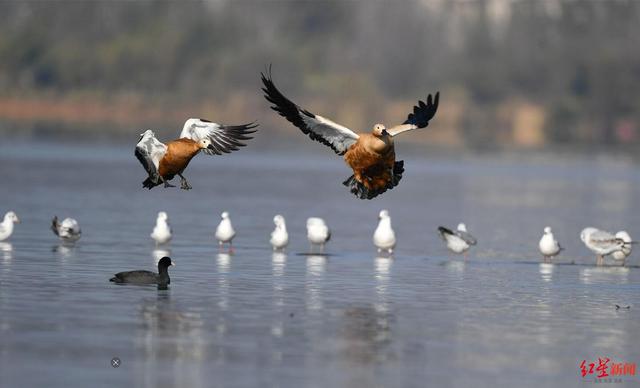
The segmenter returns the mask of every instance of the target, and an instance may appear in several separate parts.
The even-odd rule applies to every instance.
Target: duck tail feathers
[[[398,185],[402,177],[404,170],[404,161],[396,161],[393,168],[393,173],[385,185],[378,187],[368,188],[361,182],[356,179],[354,175],[352,175],[343,182],[343,185],[349,188],[350,192],[360,199],[372,199]]]

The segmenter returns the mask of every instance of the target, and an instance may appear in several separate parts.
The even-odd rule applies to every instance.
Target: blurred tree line
[[[339,120],[331,112],[350,107],[341,117],[372,114],[396,101],[404,107],[438,89],[443,92],[443,123],[468,145],[569,143],[586,144],[638,144],[640,135],[640,33],[640,2],[635,0],[588,1],[575,0],[379,1],[251,1],[245,0],[163,1],[0,1],[0,95],[4,100],[48,96],[56,99],[75,94],[105,98],[129,94],[166,99],[173,102],[223,101],[236,96],[259,99],[259,72],[272,62],[276,80],[296,102],[313,104],[314,110]],[[362,125],[372,125],[364,116],[352,119]],[[265,108],[262,100],[248,104]]]

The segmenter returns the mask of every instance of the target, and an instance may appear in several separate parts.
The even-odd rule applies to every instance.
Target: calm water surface
[[[22,221],[9,242],[0,244],[0,387],[140,386],[145,387],[302,387],[405,387],[584,386],[578,367],[580,361],[606,357],[619,362],[640,362],[640,272],[637,252],[632,255],[629,268],[594,268],[594,259],[578,239],[581,228],[590,225],[640,236],[640,176],[637,166],[622,159],[595,157],[550,160],[544,157],[510,158],[474,157],[442,159],[408,155],[402,184],[375,201],[357,201],[340,184],[349,172],[329,151],[305,154],[248,150],[220,158],[198,157],[186,173],[194,190],[165,189],[144,190],[139,186],[145,175],[129,149],[21,144],[0,146],[0,213],[15,209]],[[157,258],[169,253],[174,260],[170,289],[161,291],[151,286],[115,285],[107,281],[112,274],[121,270],[154,269]],[[453,225],[463,220],[480,241],[466,263],[448,254],[435,232],[438,225]],[[381,208],[389,209],[399,241],[394,259],[377,257],[370,240]],[[308,216],[324,217],[334,233],[326,257],[309,255],[303,224]],[[84,233],[75,247],[61,246],[48,228],[52,215],[77,217]],[[219,254],[212,236],[222,210],[229,210],[237,233],[235,255]],[[555,265],[541,264],[536,246],[545,225],[551,225],[566,250]],[[149,236],[159,210],[168,212],[175,236],[167,251],[155,249]],[[291,242],[286,254],[273,254],[267,242],[275,213],[286,216]],[[639,386],[638,376],[615,386]],[[113,356],[122,359],[119,369],[110,365]],[[614,305],[631,305],[630,310],[616,310]]]

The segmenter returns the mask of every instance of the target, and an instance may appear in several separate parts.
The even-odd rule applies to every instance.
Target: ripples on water
[[[605,356],[619,361],[640,362],[639,309],[634,303],[640,295],[637,254],[631,255],[631,268],[595,268],[593,256],[579,243],[578,232],[587,224],[640,235],[640,220],[634,207],[640,200],[640,177],[634,164],[599,158],[548,162],[498,161],[486,158],[461,161],[406,158],[407,171],[400,186],[376,201],[354,200],[340,183],[348,173],[340,161],[319,155],[291,160],[274,153],[253,154],[248,150],[222,158],[197,158],[186,174],[195,190],[144,190],[139,187],[144,174],[134,157],[119,150],[102,149],[92,152],[73,147],[62,149],[29,145],[22,148],[0,148],[0,213],[13,208],[22,220],[10,242],[0,243],[0,387],[54,386],[166,386],[189,387],[222,386],[488,386],[580,386],[579,361]],[[171,255],[177,265],[169,269],[172,281],[168,290],[108,283],[109,276],[121,270],[152,269],[163,255]],[[454,225],[463,220],[480,241],[466,263],[448,254],[434,231],[438,225]],[[377,257],[370,240],[380,208],[389,208],[399,241],[395,259]],[[308,216],[324,216],[333,232],[327,256],[299,255],[308,250],[303,224]],[[84,232],[76,246],[61,246],[48,228],[52,215],[77,217]],[[238,232],[236,255],[220,254],[212,236],[222,210],[228,210]],[[544,226],[550,224],[566,249],[557,264],[541,264],[536,245]],[[285,215],[292,243],[287,253],[273,253],[267,243],[275,213]],[[158,210],[167,210],[175,236],[170,246],[156,248],[149,237]],[[112,356],[123,360],[119,369],[109,366]],[[616,310],[614,304],[631,305],[631,310]]]

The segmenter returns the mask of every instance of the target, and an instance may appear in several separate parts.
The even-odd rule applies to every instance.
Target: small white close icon
[[[117,357],[115,357],[111,359],[111,364],[113,368],[118,368],[120,366],[121,360]]]

